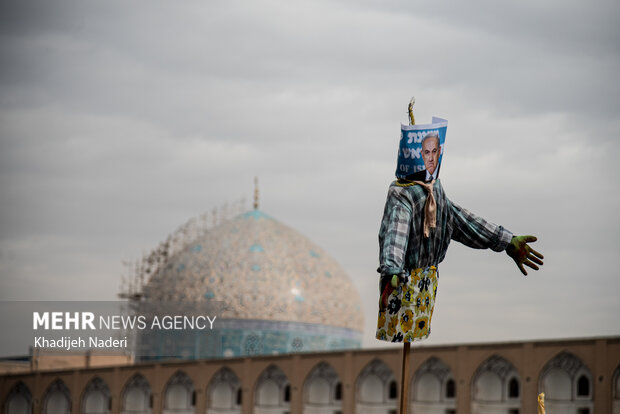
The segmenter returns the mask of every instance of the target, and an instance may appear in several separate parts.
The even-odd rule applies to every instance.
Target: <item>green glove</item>
[[[530,247],[527,243],[535,242],[538,239],[534,236],[528,235],[522,236],[513,236],[510,243],[506,248],[506,252],[515,262],[523,274],[528,275],[523,265],[525,265],[535,270],[540,268],[535,264],[542,265],[544,256]]]
[[[400,279],[399,279],[398,275],[393,275],[391,281],[391,285],[395,290],[398,287]]]

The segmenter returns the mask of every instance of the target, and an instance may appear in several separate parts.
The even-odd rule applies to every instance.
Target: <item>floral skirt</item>
[[[424,269],[420,268],[414,270],[404,280],[400,280],[399,286],[391,291],[387,297],[387,306],[380,305],[376,335],[376,339],[392,342],[412,342],[418,340],[426,339],[430,333],[430,326],[437,292],[438,280],[438,273],[435,265]]]

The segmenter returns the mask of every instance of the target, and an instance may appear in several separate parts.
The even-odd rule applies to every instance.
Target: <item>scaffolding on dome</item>
[[[192,217],[170,234],[154,248],[150,252],[143,254],[141,258],[132,260],[124,260],[122,264],[126,271],[121,277],[121,283],[118,295],[119,299],[125,299],[130,302],[140,302],[144,293],[144,288],[152,276],[165,266],[170,258],[184,249],[199,237],[215,227],[246,211],[246,198],[242,197],[235,203],[224,203],[219,208],[215,208],[196,217]]]

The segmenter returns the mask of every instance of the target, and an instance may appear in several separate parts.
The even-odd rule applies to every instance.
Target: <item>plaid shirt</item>
[[[429,238],[423,238],[424,208],[427,196],[422,186],[396,181],[392,183],[389,189],[379,234],[380,256],[380,266],[378,270],[382,276],[399,275],[407,275],[414,269],[438,265],[445,257],[449,244],[452,239],[474,248],[482,249],[489,248],[495,251],[503,251],[511,241],[512,233],[500,226],[490,223],[452,202],[446,196],[439,180],[435,180],[434,193],[437,205],[437,227],[431,229]]]

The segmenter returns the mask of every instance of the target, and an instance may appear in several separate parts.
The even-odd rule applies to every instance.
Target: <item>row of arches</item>
[[[513,365],[501,356],[493,355],[480,365],[467,389],[458,384],[450,368],[438,358],[432,357],[422,364],[414,374],[409,392],[413,412],[446,413],[455,412],[457,393],[471,392],[471,412],[494,413],[518,412],[521,406],[522,379]],[[539,391],[545,392],[547,404],[551,411],[588,413],[592,411],[592,377],[589,369],[574,355],[566,352],[558,355],[547,364],[540,374]],[[357,413],[388,413],[396,409],[398,390],[395,375],[387,364],[377,358],[366,365],[355,382],[355,403]],[[304,414],[333,413],[342,411],[343,385],[337,372],[327,362],[319,362],[304,380],[302,393]],[[254,390],[254,412],[258,414],[282,414],[290,411],[291,390],[289,380],[282,370],[275,365],[269,365],[257,379]],[[230,368],[222,367],[212,378],[206,388],[207,398],[207,413],[231,414],[240,413],[244,398],[240,379]],[[167,382],[163,398],[163,414],[194,414],[196,404],[196,384],[182,371],[177,371]],[[150,384],[144,376],[137,373],[126,382],[119,396],[122,414],[150,414],[153,410],[153,398]],[[80,397],[80,411],[84,414],[109,414],[112,409],[110,388],[100,377],[94,377],[87,384]],[[58,379],[49,384],[42,401],[42,413],[47,414],[70,414],[72,405],[72,395],[62,380]],[[11,390],[4,403],[5,414],[32,414],[32,394],[24,382],[18,382]],[[615,407],[620,407],[620,366],[614,374],[612,393]]]

